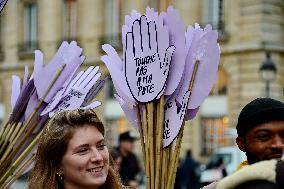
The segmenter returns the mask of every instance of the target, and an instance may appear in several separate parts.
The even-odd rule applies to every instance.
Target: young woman
[[[93,110],[73,110],[69,111],[64,111],[55,115],[49,122],[41,137],[38,148],[34,168],[29,183],[29,189],[113,189],[119,189],[124,188],[121,183],[119,178],[110,166],[109,159],[109,154],[104,137],[104,126]]]

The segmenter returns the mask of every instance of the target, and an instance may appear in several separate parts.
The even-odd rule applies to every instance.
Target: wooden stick
[[[167,185],[167,189],[172,189],[174,186],[176,174],[177,169],[178,159],[180,152],[181,144],[183,135],[184,125],[184,121],[181,128],[181,129],[176,140],[176,145],[173,153],[174,156],[172,161],[171,162],[169,176],[170,179]],[[189,91],[192,92],[197,72],[200,63],[201,62],[197,60],[195,63],[193,73],[191,77],[191,79],[189,85]]]
[[[0,152],[1,155],[2,153],[6,147],[7,143],[8,144],[10,136],[11,136],[13,129],[14,131],[15,125],[16,124],[14,124],[10,126],[10,129],[6,129],[8,130],[4,133],[1,143]]]
[[[144,164],[144,166],[146,162],[144,161],[146,160],[145,157],[145,138],[144,136],[142,123],[140,111],[140,106],[138,103],[136,106],[136,113],[138,121],[138,125],[140,136],[142,151],[143,160]]]
[[[1,147],[3,143],[4,145],[5,139],[6,138],[8,131],[9,133],[9,129],[5,129],[4,131],[3,129],[3,133],[1,138],[0,139],[0,145]],[[11,127],[11,125],[8,126]]]
[[[150,189],[150,170],[149,157],[150,159],[149,152],[149,146],[148,131],[147,114],[146,105],[142,105],[143,119],[144,126],[145,130],[144,134],[145,138],[145,158],[146,162],[145,166],[146,178],[146,188]]]
[[[10,141],[13,141],[14,139],[17,135],[20,130],[20,129],[22,125],[23,124],[19,122],[16,127],[15,132],[14,130],[12,137],[11,135]]]
[[[8,127],[12,124],[7,122],[4,126],[4,127],[1,128],[0,133],[0,142],[1,140],[1,139],[3,136],[3,134],[7,128]],[[1,145],[1,142],[0,143]]]
[[[23,127],[26,128],[27,128],[30,123],[33,119],[44,100],[50,91],[54,84],[57,80],[66,66],[66,64],[63,64],[59,69],[55,75],[55,76],[52,81],[49,85],[43,97],[39,102],[35,108],[36,109],[32,112],[27,121]],[[7,158],[7,162],[5,163],[9,163],[9,162],[18,152],[22,146],[22,145],[25,141],[30,135],[36,126],[36,124],[34,124],[28,131],[21,140],[15,149],[13,149],[13,146],[10,146],[10,150],[12,150],[12,152]],[[5,158],[1,158],[0,163],[0,165],[3,165],[3,167],[0,167],[0,173],[2,173],[2,169],[4,168],[5,170],[5,166],[8,166],[2,161],[5,161],[6,156]],[[24,130],[21,129],[22,133]],[[21,132],[19,136],[22,134]],[[15,141],[12,142],[15,143]],[[15,140],[17,140],[16,138]],[[8,153],[10,153],[9,151]]]
[[[161,177],[163,166],[161,169],[162,161],[162,157],[163,157],[162,153],[163,141],[163,135],[164,117],[164,96],[162,95],[158,102],[157,107],[157,120],[158,118],[157,124],[156,141],[157,139],[156,150],[156,172],[155,179],[156,177],[155,184],[155,188],[157,189],[161,188],[161,181],[162,181]]]
[[[43,129],[30,144],[20,155],[14,162],[11,166],[10,165],[4,175],[1,175],[0,178],[0,186],[2,186],[5,181],[16,169],[20,164],[33,149],[36,145],[38,142],[41,135],[43,131]]]
[[[176,140],[176,144],[173,155],[173,159],[170,161],[172,162],[170,167],[169,176],[169,181],[167,185],[167,189],[173,189],[175,181],[177,169],[179,156],[180,152],[181,146],[183,136],[184,126],[184,122]]]
[[[0,159],[1,166],[0,167],[0,173],[1,173],[3,166],[3,164],[2,163],[9,154],[13,148],[15,144],[16,143],[18,138],[20,137],[21,133],[23,133],[25,129],[25,127],[21,127],[19,132],[17,134],[13,141],[11,142],[8,148]]]
[[[5,183],[4,183],[2,188],[0,188],[1,189],[9,188],[15,181],[16,180],[31,166],[35,158],[35,154],[33,154],[30,158],[21,165],[20,166],[18,170],[13,175],[9,177]]]
[[[7,136],[6,140],[8,143],[9,145],[13,139],[17,134],[20,128],[21,124],[22,123],[15,123],[10,127],[10,132],[12,133],[8,136]],[[0,154],[2,153],[1,151]]]
[[[154,185],[155,175],[154,171],[155,169],[155,164],[154,157],[155,159],[154,150],[154,142],[153,137],[154,139],[154,132],[153,134],[154,129],[153,122],[153,103],[147,103],[146,108],[147,106],[147,112],[148,120],[147,118],[148,124],[148,133],[149,139],[150,145],[149,143],[150,151],[150,157],[149,161],[150,165],[150,172],[151,182],[150,180],[151,185],[151,189],[154,189]]]
[[[8,150],[6,150],[3,156],[0,160],[1,165],[0,168],[0,175],[2,175],[7,169],[7,168],[17,153],[22,149],[23,149],[23,146],[26,142],[27,141],[25,140],[30,136],[26,134],[24,137],[27,138],[25,139],[22,138],[20,142],[21,145],[18,144],[15,148],[15,144],[17,143],[17,139],[20,138],[20,137],[24,131],[26,127],[22,126],[20,131],[17,135],[16,137],[9,146]],[[32,129],[33,127],[34,129],[40,120],[36,120],[38,121],[33,124],[35,125],[32,125]],[[16,148],[16,150],[13,149]]]
[[[164,155],[165,163],[163,168],[165,169],[164,173],[164,177],[163,175],[165,181],[169,180],[170,178],[168,177],[169,169],[172,167],[169,167],[170,159],[169,160],[170,154],[170,147],[168,147],[164,149],[165,151],[163,152],[166,152],[162,155]],[[165,185],[165,189],[167,185],[166,181],[164,187]]]

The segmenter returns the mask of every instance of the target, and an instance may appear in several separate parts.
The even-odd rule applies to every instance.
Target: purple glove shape
[[[211,26],[207,25],[204,30],[196,26],[193,33],[192,27],[188,27],[187,38],[187,42],[191,42],[191,44],[186,44],[189,49],[186,59],[186,63],[181,85],[175,95],[179,103],[181,103],[183,99],[183,95],[188,89],[195,62],[200,60],[200,64],[196,76],[194,86],[192,92],[191,97],[188,104],[188,109],[195,109],[201,105],[210,92],[217,77],[217,73],[220,56],[220,50],[217,41],[218,34],[217,31],[213,30]]]
[[[141,16],[141,19],[134,21],[132,28],[132,32],[128,32],[126,36],[125,68],[126,80],[131,93],[135,100],[141,103],[149,102],[154,100],[158,98],[164,91],[167,78],[171,61],[175,48],[174,46],[169,46],[169,35],[168,31],[166,27],[161,27],[157,25],[153,21],[147,22],[146,16]]]
[[[178,107],[177,103],[175,99],[172,99],[167,102],[165,106],[165,116],[164,127],[163,142],[163,146],[164,148],[170,145],[174,140],[177,136],[184,121],[184,118],[186,114],[188,102],[190,97],[190,91],[188,91],[184,94],[183,99],[181,106],[178,112]]]
[[[77,75],[71,82],[68,86],[66,90],[63,94],[63,97],[58,105],[54,110],[49,113],[50,116],[53,116],[55,112],[63,110],[69,110],[77,108],[88,109],[94,108],[98,107],[101,103],[97,101],[96,101],[85,107],[81,107],[84,101],[86,96],[101,76],[101,73],[98,73],[99,67],[95,67],[91,66],[85,72],[81,71]]]
[[[53,97],[56,93],[61,87],[67,79],[74,71],[78,69],[84,60],[84,56],[81,56],[82,50],[74,40],[70,44],[63,42],[54,56],[50,62],[44,67],[43,60],[43,55],[41,51],[37,50],[35,51],[34,74],[33,72],[34,81],[39,98],[43,98],[48,88],[55,76],[60,67],[64,64],[66,65],[64,69],[59,77],[56,81],[53,86],[44,100],[46,103],[50,102]]]

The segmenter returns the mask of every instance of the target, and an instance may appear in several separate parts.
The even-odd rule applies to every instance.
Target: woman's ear
[[[241,151],[245,152],[245,139],[241,137],[238,136],[236,139],[236,142],[238,146]]]

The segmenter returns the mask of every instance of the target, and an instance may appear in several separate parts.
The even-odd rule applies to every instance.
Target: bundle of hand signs
[[[33,151],[36,145],[42,130],[49,119],[56,113],[63,110],[82,109],[94,109],[102,104],[98,101],[93,101],[104,85],[106,78],[100,79],[101,75],[98,67],[89,66],[85,71],[79,71],[80,66],[84,63],[85,58],[82,54],[82,50],[74,40],[71,43],[63,42],[54,56],[46,65],[44,65],[42,52],[38,50],[35,51],[34,71],[28,79],[28,68],[26,65],[24,77],[22,84],[19,76],[12,76],[12,93],[11,98],[12,112],[7,123],[1,128],[0,133],[0,188],[9,186],[20,175],[26,170],[33,161],[34,157]]]
[[[102,47],[106,54],[100,58],[107,67],[110,73],[115,88],[117,93],[116,98],[121,106],[128,120],[133,123],[134,127],[138,129],[140,134],[146,172],[147,188],[159,188],[173,189],[184,125],[184,120],[189,120],[194,118],[201,104],[209,94],[217,77],[218,66],[220,57],[220,50],[217,42],[218,34],[209,24],[203,29],[197,24],[193,27],[189,25],[187,31],[178,13],[173,7],[169,7],[166,12],[159,13],[148,7],[144,16],[136,11],[132,11],[131,15],[125,17],[125,22],[122,28],[123,57],[120,57],[116,51],[111,45],[105,44]]]

